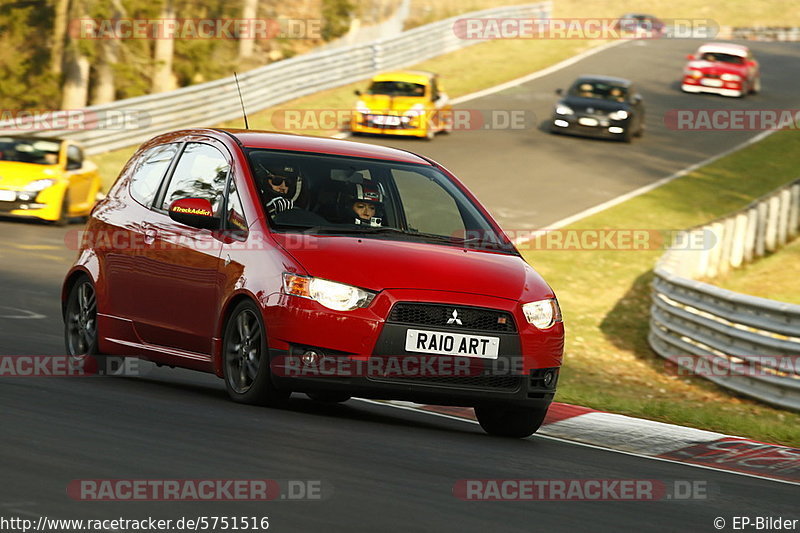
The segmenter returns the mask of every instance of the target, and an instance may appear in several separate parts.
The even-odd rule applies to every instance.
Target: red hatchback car
[[[340,402],[353,396],[474,407],[481,426],[490,434],[521,437],[537,431],[553,398],[562,360],[564,331],[554,292],[521,256],[488,213],[454,176],[435,162],[409,152],[348,141],[242,130],[196,129],[163,134],[142,145],[126,165],[106,198],[96,205],[83,235],[78,259],[65,278],[62,294],[67,352],[76,359],[136,356],[160,364],[211,372],[222,378],[233,401],[273,405],[299,391],[319,401]]]
[[[684,92],[698,93],[702,92],[734,97],[742,97],[748,94],[761,92],[761,82],[759,65],[750,51],[746,46],[729,43],[710,43],[700,46],[695,54],[687,56],[688,62],[684,70],[681,88]]]

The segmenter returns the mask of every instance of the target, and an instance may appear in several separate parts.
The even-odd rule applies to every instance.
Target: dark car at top
[[[62,292],[67,353],[77,361],[102,361],[111,356],[131,356],[218,375],[234,401],[252,404],[279,404],[295,391],[319,401],[340,402],[353,396],[472,407],[487,433],[521,438],[537,431],[554,396],[563,352],[564,330],[555,293],[523,258],[485,209],[456,177],[434,161],[405,151],[341,140],[241,130],[196,129],[171,132],[148,141],[134,154],[105,198],[95,208],[83,233],[78,258],[66,276]]]
[[[578,78],[565,93],[561,88],[555,92],[562,97],[555,106],[550,127],[551,132],[613,139],[630,142],[634,136],[641,136],[644,130],[645,110],[642,98],[631,80],[606,76],[586,75]]]

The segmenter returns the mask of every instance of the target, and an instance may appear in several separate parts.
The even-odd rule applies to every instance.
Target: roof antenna
[[[245,129],[249,130],[249,126],[247,117],[242,96],[237,74],[234,70],[234,76],[239,96],[243,114],[245,125]]]

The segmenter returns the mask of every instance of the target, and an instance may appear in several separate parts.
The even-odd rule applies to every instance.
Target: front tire
[[[59,211],[59,217],[52,223],[56,226],[62,227],[67,225],[69,221],[69,190],[67,189],[64,194]]]
[[[224,329],[222,348],[224,380],[228,394],[234,402],[255,405],[267,405],[276,404],[288,398],[289,393],[276,390],[271,379],[270,363],[265,330],[260,310],[252,301],[248,300],[239,303],[232,311]]]
[[[750,89],[750,94],[756,94],[760,93],[762,89],[760,76],[756,78],[755,79]]]
[[[536,408],[509,406],[495,406],[491,407],[475,407],[475,413],[479,423],[486,433],[490,435],[513,438],[524,438],[533,434],[540,428],[547,412],[547,408]]]

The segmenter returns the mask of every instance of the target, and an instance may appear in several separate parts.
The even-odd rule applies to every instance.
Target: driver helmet
[[[352,194],[347,197],[344,208],[346,212],[345,220],[351,220],[356,224],[361,224],[373,226],[381,226],[384,214],[383,209],[384,195],[381,187],[377,184],[366,182],[358,184],[354,184]]]
[[[262,187],[268,198],[281,197],[295,202],[300,195],[302,187],[302,178],[298,168],[295,164],[288,162],[269,162],[257,164],[264,173],[265,182]]]

